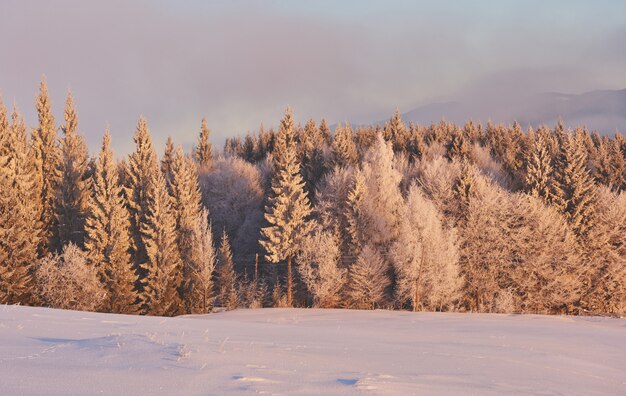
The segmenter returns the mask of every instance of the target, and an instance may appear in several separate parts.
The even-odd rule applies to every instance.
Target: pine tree
[[[360,253],[355,263],[349,267],[349,273],[348,294],[350,306],[360,309],[373,309],[380,305],[385,299],[385,292],[390,283],[387,273],[388,266],[383,260],[379,252],[368,244],[366,244]]]
[[[39,218],[42,224],[42,237],[40,243],[40,253],[44,254],[52,248],[53,236],[56,225],[56,217],[54,212],[55,204],[55,196],[60,178],[59,167],[61,160],[61,155],[57,139],[57,133],[51,109],[51,104],[48,95],[47,83],[44,78],[40,85],[40,92],[36,101],[39,124],[38,128],[34,130],[32,134],[33,160],[35,164],[36,172],[35,178],[36,182],[34,187],[39,194],[40,212]]]
[[[237,287],[237,277],[234,268],[234,264],[230,245],[227,234],[223,231],[220,248],[219,248],[217,261],[218,263],[218,297],[220,304],[220,306],[229,310],[236,309],[239,305],[239,297]]]
[[[179,294],[182,284],[182,266],[179,249],[176,240],[176,214],[172,207],[172,200],[167,190],[164,175],[157,170],[156,174],[151,177],[149,181],[148,194],[146,198],[147,207],[145,221],[141,223],[141,239],[146,252],[146,260],[140,265],[146,274],[143,284],[143,291],[141,298],[147,313],[154,315],[176,315],[182,313],[184,308]]]
[[[190,158],[184,156],[181,147],[178,147],[174,155],[171,167],[171,179],[170,188],[173,200],[173,207],[176,218],[176,236],[182,262],[184,283],[192,277],[192,270],[193,232],[199,217],[201,209],[201,198],[196,171],[196,166]],[[187,305],[187,309],[191,308]]]
[[[326,146],[331,144],[331,136],[330,129],[325,119],[322,119],[320,123],[319,130],[319,132],[323,142],[324,142]]]
[[[365,223],[367,220],[363,212],[363,202],[367,193],[367,186],[365,185],[364,174],[360,171],[356,171],[354,179],[354,184],[347,197],[347,210],[346,216],[348,225],[347,230],[349,251],[354,258],[359,254],[367,239],[365,233],[368,227]]]
[[[457,198],[459,204],[459,208],[456,219],[462,222],[466,220],[471,201],[475,193],[475,176],[476,172],[467,159],[464,159],[461,165],[461,172],[458,179],[453,188],[455,197]]]
[[[133,268],[130,252],[129,218],[124,199],[122,187],[119,183],[119,175],[110,146],[110,137],[109,132],[105,131],[101,149],[95,164],[95,171],[92,177],[92,191],[89,203],[89,215],[86,220],[85,229],[85,244],[88,260],[97,270],[99,280],[106,286],[109,298],[106,304],[107,311],[117,313],[131,313],[135,311],[134,305],[137,298],[137,294],[134,289],[136,278]]]
[[[391,118],[385,125],[384,131],[383,135],[386,141],[391,142],[394,152],[399,152],[406,151],[408,138],[408,133],[406,127],[403,122],[398,108],[395,112]]]
[[[192,248],[189,267],[187,272],[188,274],[184,282],[184,293],[185,305],[188,313],[208,313],[213,304],[213,278],[216,265],[216,254],[213,242],[213,238],[209,214],[206,209],[202,209],[197,220],[194,224],[191,243]]]
[[[451,140],[447,146],[447,158],[451,160],[456,159],[461,161],[468,160],[470,155],[470,147],[468,142],[466,138],[461,130],[457,130],[452,136]]]
[[[527,153],[525,162],[526,168],[525,182],[526,190],[530,195],[541,199],[546,203],[551,201],[552,197],[552,183],[553,171],[551,163],[551,158],[544,134],[538,133],[531,144],[529,153]]]
[[[334,137],[332,143],[332,157],[333,165],[336,166],[347,167],[356,165],[358,161],[358,152],[353,137],[352,130],[349,124],[346,123],[345,127],[339,126],[336,128]]]
[[[37,203],[38,196],[37,191],[33,188],[35,171],[31,161],[24,122],[15,109],[12,114],[12,125],[8,123],[7,114],[5,106],[0,100],[0,303],[5,304],[9,303],[28,304],[36,301],[32,276],[34,266],[37,260],[37,252],[41,230],[39,219],[39,207]]]
[[[195,152],[196,158],[201,168],[209,169],[212,167],[213,161],[212,146],[209,141],[210,131],[207,126],[206,118],[202,118],[201,129],[198,142],[198,145]]]
[[[314,120],[310,119],[302,130],[302,134],[300,140],[300,161],[302,165],[301,173],[305,182],[305,188],[311,201],[315,198],[315,193],[316,187],[323,175],[325,171],[324,157],[321,145],[321,141],[322,137],[318,129],[315,124]]]
[[[277,138],[275,152],[280,153],[275,157],[276,165],[276,170],[272,183],[272,195],[266,208],[265,218],[270,225],[262,229],[263,238],[260,242],[266,253],[266,259],[273,264],[287,259],[287,304],[292,305],[293,276],[292,271],[292,258],[297,253],[301,240],[313,229],[313,223],[309,219],[311,212],[309,201],[304,190],[304,183],[300,173],[300,166],[296,157],[296,146],[293,121],[293,115],[291,109],[286,109]]]
[[[169,184],[172,178],[172,164],[174,160],[175,151],[173,142],[171,137],[168,136],[163,157],[161,160],[161,171],[164,175],[169,189]]]
[[[145,118],[140,118],[134,138],[136,146],[135,152],[130,155],[124,176],[125,180],[125,192],[129,213],[131,242],[131,253],[136,271],[142,279],[146,275],[141,269],[141,265],[147,261],[147,253],[141,233],[142,224],[145,223],[150,210],[148,198],[154,195],[152,179],[160,172],[147,124]],[[141,283],[136,284],[141,291]]]
[[[87,177],[88,165],[88,153],[84,138],[76,133],[78,121],[71,92],[68,92],[64,114],[65,124],[62,128],[64,136],[61,142],[61,154],[60,173],[61,178],[56,195],[55,205],[56,219],[58,226],[55,238],[55,250],[59,251],[64,246],[71,242],[80,248],[84,248],[84,227],[88,209],[89,189],[89,181]]]
[[[584,145],[582,130],[577,130],[574,135],[567,134],[562,137],[562,152],[559,158],[554,184],[555,196],[553,200],[554,204],[566,217],[577,235],[584,236],[590,228],[592,222],[596,189],[594,181],[587,167],[587,152]]]

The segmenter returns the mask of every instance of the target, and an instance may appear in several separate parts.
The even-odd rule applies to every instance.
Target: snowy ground
[[[210,315],[173,318],[141,317],[77,312],[25,307],[0,306],[0,394],[165,394],[342,394],[542,394],[593,395],[626,394],[626,319],[493,315],[291,309],[244,310]]]

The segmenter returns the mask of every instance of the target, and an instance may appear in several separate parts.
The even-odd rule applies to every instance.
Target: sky
[[[626,1],[324,1],[157,1],[0,0],[0,94],[8,107],[15,102],[31,127],[37,124],[34,102],[42,76],[46,75],[57,123],[61,124],[66,91],[71,88],[79,117],[79,132],[86,136],[92,154],[97,150],[105,127],[110,129],[117,153],[126,154],[133,148],[132,136],[139,116],[146,116],[156,147],[161,150],[168,135],[188,149],[196,141],[202,117],[206,117],[216,145],[221,146],[225,138],[256,130],[262,121],[265,127],[277,126],[285,108],[291,105],[299,122],[325,117],[331,124],[344,121],[371,122],[389,117],[397,107],[402,113],[425,104],[486,96],[523,95],[544,92],[581,93],[595,89],[626,89]]]

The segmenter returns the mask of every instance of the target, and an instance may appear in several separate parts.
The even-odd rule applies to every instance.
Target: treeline
[[[36,101],[39,124],[29,132],[16,108],[11,113],[0,103],[0,302],[122,313],[169,315],[210,312],[215,307],[299,306],[529,313],[620,314],[626,311],[626,139],[618,133],[612,138],[582,129],[566,130],[562,124],[523,131],[522,126],[467,123],[461,127],[444,121],[428,126],[404,125],[398,112],[383,126],[356,128],[341,124],[332,132],[324,120],[295,126],[292,111],[287,109],[277,131],[261,128],[257,133],[227,140],[222,155],[213,152],[206,120],[202,121],[195,151],[186,154],[169,139],[160,160],[154,150],[146,120],[140,119],[134,135],[135,151],[121,161],[113,156],[107,131],[97,157],[90,158],[83,138],[78,132],[78,118],[69,93],[59,134],[44,81]]]

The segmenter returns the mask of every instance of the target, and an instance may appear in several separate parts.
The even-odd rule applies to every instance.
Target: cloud
[[[519,5],[494,7],[491,2],[457,6],[435,2],[348,2],[337,5],[333,2],[298,3],[282,2],[187,2],[181,6],[177,2],[113,1],[96,3],[70,0],[54,1],[8,1],[0,3],[0,35],[5,38],[0,69],[0,91],[8,104],[15,98],[31,124],[36,122],[33,104],[41,74],[47,75],[56,115],[61,116],[66,88],[72,88],[76,100],[81,132],[87,136],[91,149],[96,150],[104,128],[109,125],[118,152],[127,153],[132,149],[132,134],[139,115],[147,116],[157,146],[162,148],[167,134],[188,147],[195,141],[201,118],[206,115],[218,145],[227,137],[257,128],[260,122],[276,125],[286,105],[292,105],[299,120],[326,117],[331,123],[344,120],[370,121],[387,117],[397,106],[404,110],[432,101],[451,100],[472,92],[486,93],[496,85],[510,91],[525,88],[575,91],[598,84],[605,88],[612,84],[626,86],[626,80],[615,67],[624,51],[619,22],[591,21],[594,42],[589,42],[577,24],[584,18],[583,12],[557,24],[549,24],[554,12],[532,15],[537,10]],[[596,43],[605,37],[608,48],[599,54]],[[596,56],[587,63],[579,62],[591,50]]]

